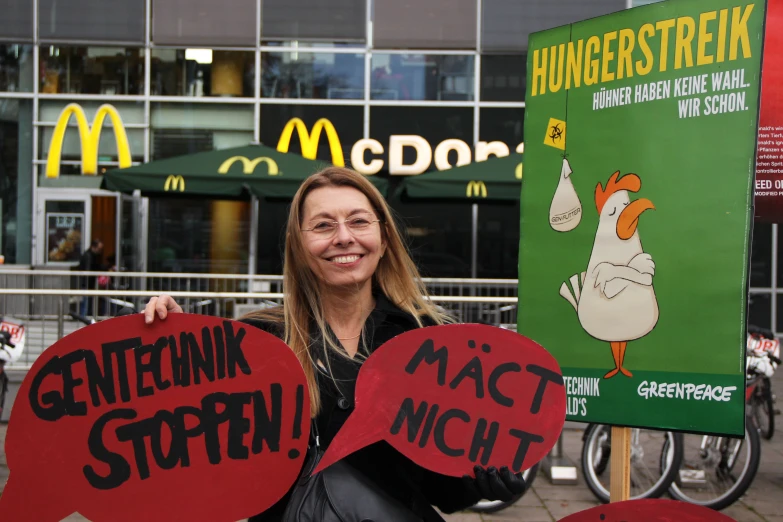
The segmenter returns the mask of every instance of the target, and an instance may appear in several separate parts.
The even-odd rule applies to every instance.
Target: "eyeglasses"
[[[334,237],[339,229],[340,221],[323,219],[312,222],[310,228],[303,228],[302,231],[307,232],[311,232],[318,237],[325,239]],[[354,235],[361,235],[369,232],[374,223],[378,223],[382,220],[377,219],[373,219],[369,216],[357,216],[351,217],[343,221],[350,232]]]

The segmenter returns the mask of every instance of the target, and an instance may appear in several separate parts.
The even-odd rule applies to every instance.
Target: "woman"
[[[362,361],[386,341],[408,330],[425,326],[444,324],[450,320],[426,298],[426,290],[402,240],[386,201],[366,178],[350,169],[330,167],[309,177],[298,190],[292,202],[286,232],[284,270],[284,306],[248,314],[241,320],[280,337],[293,349],[305,372],[311,395],[311,414],[316,423],[323,449],[327,446],[353,410],[355,381]],[[523,491],[525,486],[521,474],[512,474],[508,469],[476,468],[476,478],[466,476],[461,479],[436,474],[416,465],[385,442],[378,442],[348,456],[346,460],[392,496],[415,512],[425,521],[442,520],[432,505],[447,513],[466,508],[481,499],[506,500]],[[169,296],[151,298],[145,310],[146,323],[182,310]],[[286,498],[251,521],[278,521],[286,505]]]

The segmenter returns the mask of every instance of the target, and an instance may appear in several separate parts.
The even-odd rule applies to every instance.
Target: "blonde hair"
[[[366,196],[380,222],[381,234],[387,248],[384,256],[380,258],[372,283],[395,305],[412,316],[420,328],[424,325],[421,318],[425,317],[435,324],[450,322],[449,318],[431,303],[417,268],[395,223],[390,207],[375,186],[362,175],[348,168],[329,167],[308,177],[299,188],[292,201],[286,231],[283,276],[284,303],[282,307],[252,312],[244,317],[284,324],[284,341],[291,347],[302,366],[309,386],[311,403],[311,416],[315,416],[320,410],[321,404],[315,368],[316,360],[311,352],[310,325],[315,322],[320,333],[324,362],[328,365],[330,351],[342,357],[348,357],[328,332],[324,311],[318,296],[320,281],[306,260],[309,255],[302,238],[302,214],[306,198],[313,190],[323,187],[349,187],[357,190]]]

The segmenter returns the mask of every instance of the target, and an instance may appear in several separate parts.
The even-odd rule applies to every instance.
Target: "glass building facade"
[[[480,141],[499,141],[516,151],[522,142],[528,33],[644,4],[648,0],[423,0],[119,0],[0,0],[0,250],[7,264],[71,266],[92,238],[102,238],[109,256],[128,270],[278,274],[281,270],[282,229],[287,215],[288,201],[260,201],[258,223],[251,226],[252,205],[246,201],[219,201],[191,198],[122,196],[99,189],[101,172],[122,164],[109,117],[98,143],[98,176],[82,175],[82,147],[73,117],[64,137],[55,132],[61,113],[76,103],[90,124],[102,105],[112,105],[127,134],[131,162],[135,164],[181,155],[260,142],[275,147],[287,122],[298,116],[309,128],[322,117],[332,122],[348,161],[354,142],[369,137],[383,145],[381,176],[389,177],[393,189],[400,177],[388,173],[388,142],[391,135],[419,135],[434,147],[443,140],[460,139],[474,148]],[[426,276],[516,278],[519,231],[519,204],[424,201],[391,196],[389,200],[408,233],[413,253]],[[777,288],[782,274],[777,225],[757,225],[753,238],[751,323],[783,329],[783,296]],[[46,164],[53,147],[62,146],[58,177],[46,177]],[[331,161],[330,144],[322,137],[317,157]],[[257,233],[257,255],[249,256],[251,233]],[[402,160],[411,164],[413,151],[406,147]],[[296,136],[289,151],[302,152]]]

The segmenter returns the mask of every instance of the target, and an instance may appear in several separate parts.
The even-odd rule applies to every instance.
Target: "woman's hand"
[[[171,296],[163,294],[156,297],[152,297],[145,307],[144,311],[145,321],[146,324],[151,324],[155,320],[156,313],[160,320],[165,320],[169,312],[174,313],[183,313],[182,309]]]
[[[511,500],[516,495],[523,493],[526,489],[526,485],[521,473],[514,474],[505,466],[498,469],[494,467],[486,468],[475,466],[474,468],[475,478],[465,475],[463,477],[463,483],[468,491],[474,495],[487,500],[497,500],[506,502]]]

